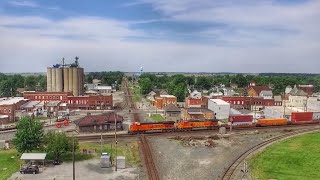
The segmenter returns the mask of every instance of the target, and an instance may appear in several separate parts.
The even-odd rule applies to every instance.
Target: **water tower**
[[[143,67],[140,67],[140,75],[144,74],[143,73]]]

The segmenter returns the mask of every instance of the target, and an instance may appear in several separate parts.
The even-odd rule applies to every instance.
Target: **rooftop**
[[[40,102],[41,101],[30,101],[25,103],[20,107],[23,108],[34,108],[34,106],[38,105]]]
[[[188,108],[187,111],[190,115],[191,112],[191,114],[204,113],[212,113],[214,112],[210,110],[205,108]]]
[[[11,97],[9,98],[1,98],[0,101],[0,105],[10,105],[15,104],[23,100],[27,100],[22,97]]]
[[[165,98],[175,98],[175,96],[171,95],[160,95],[160,97]]]
[[[114,123],[114,121],[123,121],[123,117],[122,116],[117,114],[114,112],[110,112],[105,114],[99,115],[89,115],[79,119],[73,122],[79,126],[85,126],[98,125],[102,125],[108,123]]]
[[[20,159],[23,160],[44,160],[46,157],[46,153],[23,153]]]
[[[208,99],[211,101],[217,104],[222,105],[229,105],[229,103],[227,103],[227,102],[220,99]]]
[[[112,90],[112,87],[110,86],[97,86],[93,89],[102,90]]]
[[[165,111],[168,112],[180,112],[181,110],[181,109],[177,107],[177,106],[173,104],[170,104],[165,107],[164,108]]]

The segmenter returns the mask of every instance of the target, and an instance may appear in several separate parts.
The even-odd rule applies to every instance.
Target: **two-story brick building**
[[[177,98],[175,96],[171,95],[160,95],[159,97],[155,97],[155,99],[152,103],[154,107],[155,106],[158,109],[162,109],[166,106],[170,104],[172,104],[176,105],[177,103]]]
[[[3,117],[1,123],[11,123],[15,122],[15,111],[20,109],[20,106],[24,104],[27,100],[21,97],[14,97],[12,98],[1,98],[0,101],[0,115],[5,115],[9,117],[7,119]]]

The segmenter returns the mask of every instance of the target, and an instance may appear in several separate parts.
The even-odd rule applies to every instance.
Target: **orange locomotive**
[[[182,131],[186,130],[203,129],[203,128],[208,129],[213,129],[213,128],[218,126],[218,121],[213,120],[201,121],[197,120],[193,120],[191,121],[183,121],[180,123],[176,123],[173,121],[156,122],[144,123],[135,122],[134,124],[130,125],[128,133],[133,134],[138,133],[142,133],[154,131],[168,132],[169,131]]]
[[[174,126],[175,122],[173,121],[165,121],[163,122],[155,122],[145,123],[135,122],[134,124],[130,125],[128,133],[129,132],[131,134],[139,133],[143,133],[149,131],[161,131],[163,132],[172,131],[174,130]]]
[[[211,120],[205,121],[193,120],[189,120],[191,121],[182,121],[181,123],[177,123],[176,128],[179,130],[190,130],[204,128],[209,129],[213,129],[213,128],[218,126],[218,121]]]

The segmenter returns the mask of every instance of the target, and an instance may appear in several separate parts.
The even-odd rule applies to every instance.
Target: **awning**
[[[45,160],[47,154],[45,153],[23,153],[20,159],[23,160]]]

